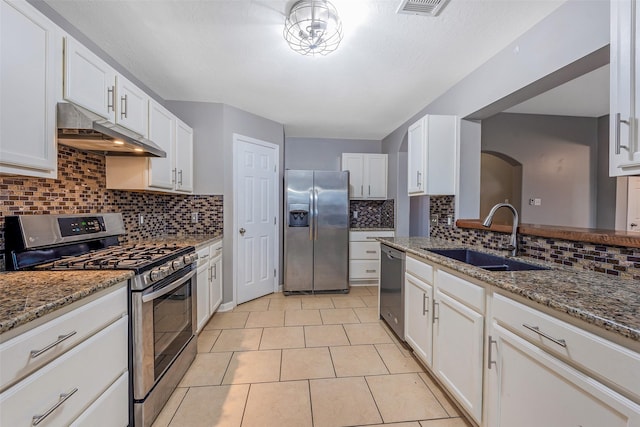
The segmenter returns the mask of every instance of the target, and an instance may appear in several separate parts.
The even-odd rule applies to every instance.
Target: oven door
[[[134,400],[144,400],[153,387],[163,375],[194,335],[195,313],[196,272],[190,265],[140,292],[132,292],[132,360]]]

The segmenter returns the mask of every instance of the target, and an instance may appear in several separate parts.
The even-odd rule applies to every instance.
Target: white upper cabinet
[[[387,174],[388,158],[387,154],[351,153],[342,153],[341,170],[350,172],[349,181],[349,195],[350,199],[386,199],[387,195]]]
[[[119,74],[104,61],[77,41],[67,36],[65,40],[65,46],[64,63],[65,67],[64,78],[64,99],[87,109],[105,118],[113,123],[117,123],[143,136],[147,136],[148,118],[148,104],[149,98],[145,93]]]
[[[10,174],[49,178],[55,178],[57,174],[56,126],[55,119],[55,76],[54,69],[56,50],[56,39],[57,27],[25,1],[8,1],[0,0],[0,174]]]
[[[167,154],[166,158],[146,157],[140,157],[106,156],[107,189],[135,190],[144,190],[193,193],[193,130],[165,108],[153,100],[148,100],[149,121],[148,137],[163,149]]]
[[[175,190],[184,192],[193,192],[193,129],[178,119],[176,119],[175,148],[175,157],[176,183]]]
[[[116,92],[118,100],[116,109],[117,113],[116,122],[125,127],[147,138],[148,130],[148,111],[149,99],[148,95],[124,77],[118,75],[116,78]]]
[[[64,99],[87,109],[115,123],[116,83],[116,71],[101,59],[71,37],[65,37],[64,44],[64,82],[63,87]]]
[[[457,118],[453,116],[445,116],[427,115],[409,127],[408,132],[408,196],[421,195],[444,195],[455,194],[455,188],[457,169],[456,155],[457,149]]]
[[[149,139],[156,143],[166,154],[166,158],[149,158],[149,172],[148,170],[149,187],[154,187],[164,189],[173,190],[174,186],[173,166],[174,162],[174,156],[173,137],[175,130],[175,116],[165,108],[153,100],[149,102]]]
[[[640,58],[637,54],[636,45],[640,41],[639,22],[640,9],[634,0],[617,0],[611,2],[610,84],[610,176],[636,175],[640,173],[640,146],[638,136],[640,131],[638,117],[640,110],[640,97],[638,83]]]

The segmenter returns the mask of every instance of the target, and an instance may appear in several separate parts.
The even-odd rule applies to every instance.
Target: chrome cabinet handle
[[[242,228],[241,229],[240,227],[239,232],[243,237],[246,232],[246,229]]]
[[[488,346],[487,369],[491,370],[492,365],[496,365],[497,367],[497,362],[492,360],[492,346],[493,344],[497,344],[497,341],[492,339],[492,336],[488,336]]]
[[[183,170],[179,170],[178,173],[178,178],[179,176],[178,183],[181,187],[183,184]]]
[[[69,333],[64,335],[59,335],[57,340],[54,342],[39,350],[32,350],[30,353],[31,358],[35,358],[39,356],[64,341],[71,337],[77,333],[76,331],[73,331]]]
[[[368,254],[374,254],[378,253],[376,251],[368,250],[365,252]]]
[[[621,117],[621,113],[616,113],[615,121],[616,119],[615,128],[615,154],[620,154],[621,152],[621,148],[623,148],[628,151],[630,147],[623,145],[621,145],[620,136],[620,124],[623,123],[627,125],[631,125],[629,120],[622,120]]]
[[[59,402],[57,402],[45,412],[41,415],[34,415],[32,419],[32,426],[36,426],[42,422],[45,419],[54,411],[63,404],[74,394],[78,391],[78,388],[74,388],[74,389],[67,393],[60,394]]]
[[[537,326],[533,326],[526,324],[523,323],[522,326],[547,339],[563,347],[567,347],[566,340],[562,339],[555,338],[544,332],[540,330],[541,329]]]
[[[374,240],[378,238],[374,236],[366,236],[366,239],[370,240]]]
[[[367,269],[366,272],[369,273],[374,273],[378,270],[371,270]]]
[[[111,86],[107,91],[108,93],[108,97],[107,104],[108,102],[107,109],[108,110],[115,111],[115,86]]]
[[[421,188],[422,184],[421,181],[421,175],[422,175],[420,171],[417,171],[417,187],[420,188]]]
[[[212,267],[209,267],[208,270],[208,282],[211,283],[213,279],[212,276]]]
[[[128,113],[127,109],[128,105],[128,99],[126,94],[122,97],[121,98],[121,118],[126,118],[128,117]]]
[[[214,264],[213,267],[213,278],[214,280],[217,279],[217,264]]]
[[[372,186],[368,185],[368,194],[370,197],[371,193],[371,187]]]
[[[174,168],[172,170],[172,184],[175,184],[177,180],[177,170],[178,169]]]
[[[428,309],[427,307],[429,303],[429,298],[426,293],[423,293],[423,315],[425,315],[428,313]]]
[[[439,309],[438,311],[438,315],[436,315],[436,307],[440,308],[439,307],[439,303],[435,301],[435,299],[434,298],[433,305],[433,318],[432,323],[436,323],[434,322],[439,319]]]

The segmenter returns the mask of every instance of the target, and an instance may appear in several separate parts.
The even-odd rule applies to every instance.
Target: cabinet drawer
[[[112,383],[126,371],[128,362],[127,349],[128,334],[127,330],[128,318],[123,317],[17,384],[0,394],[0,405],[3,409],[0,415],[0,426],[31,426],[35,415],[41,415],[61,401],[61,396],[78,389],[42,422],[42,426],[67,426],[107,389]]]
[[[359,259],[380,260],[380,244],[377,242],[351,242],[349,245],[350,250],[349,255],[351,259]]]
[[[379,261],[375,260],[372,261],[368,260],[351,260],[349,264],[349,279],[379,279]]]
[[[492,307],[493,318],[506,328],[528,339],[544,349],[551,351],[589,371],[591,375],[616,385],[637,401],[640,401],[640,354],[632,351],[584,330],[519,303],[501,295],[496,294],[493,298]]]
[[[222,240],[221,240],[216,243],[210,246],[210,255],[212,259],[218,258],[222,255],[223,247]]]
[[[83,426],[92,427],[123,427],[127,426],[129,422],[128,411],[128,372],[125,372],[84,412],[71,425],[71,427],[79,427]]]
[[[44,324],[14,338],[0,345],[0,391],[48,363],[91,335],[127,313],[127,288],[123,287]],[[32,356],[32,351],[41,351],[57,341],[61,341],[56,345],[36,356]],[[70,338],[63,339],[66,335]]]
[[[394,237],[394,231],[349,231],[349,242],[360,241],[364,242],[369,241],[375,241],[376,238],[381,237]]]
[[[437,270],[436,286],[443,292],[474,309],[480,314],[484,314],[485,291],[483,287],[472,283],[464,279],[441,270]]]
[[[198,262],[197,263],[198,267],[208,264],[211,255],[210,252],[210,246],[206,246],[201,248],[197,251],[198,258]]]
[[[433,267],[429,264],[415,259],[409,256],[407,256],[405,260],[405,268],[407,272],[429,284],[433,284]]]

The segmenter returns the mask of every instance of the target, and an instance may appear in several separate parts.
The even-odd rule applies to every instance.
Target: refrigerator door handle
[[[314,240],[314,194],[313,189],[310,189],[309,192],[309,214],[308,212],[309,218],[309,240]]]
[[[318,190],[314,188],[314,194],[315,198],[314,203],[314,220],[315,222],[314,227],[314,231],[315,235],[314,240],[318,240]]]

